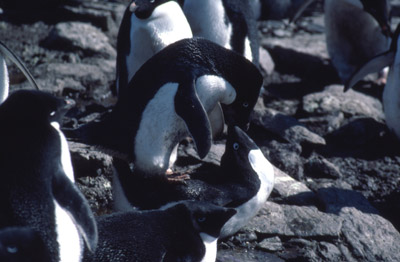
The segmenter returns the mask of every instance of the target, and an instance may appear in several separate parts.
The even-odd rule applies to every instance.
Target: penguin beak
[[[138,7],[135,2],[132,2],[129,7],[129,11],[133,13],[137,10]]]

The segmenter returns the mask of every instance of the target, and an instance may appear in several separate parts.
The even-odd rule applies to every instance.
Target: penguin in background
[[[85,255],[84,262],[107,262],[111,261],[116,262],[157,262],[161,261],[166,262],[175,262],[179,261],[196,262],[215,262],[217,253],[217,242],[221,229],[228,219],[232,217],[236,212],[234,209],[219,207],[206,202],[194,201],[186,201],[164,210],[142,211],[134,211],[115,213],[97,218],[99,233],[99,244],[96,251],[92,256],[91,254]]]
[[[46,253],[50,254],[51,262],[62,261],[81,261],[84,243],[90,250],[94,251],[97,241],[97,230],[94,218],[87,201],[74,183],[73,171],[67,141],[60,129],[60,124],[63,116],[73,103],[53,96],[43,92],[31,90],[21,90],[11,94],[0,107],[0,120],[2,124],[0,130],[0,177],[2,182],[0,186],[0,228],[11,227],[28,227],[38,232],[45,245]]]
[[[30,228],[22,227],[12,227],[8,228],[0,229],[0,261],[9,262],[51,262],[50,256],[46,251],[45,245],[38,232],[35,231]]]
[[[114,159],[114,173],[113,186],[114,208],[118,211],[125,211],[137,208],[141,210],[156,209],[164,209],[177,204],[184,200],[195,200],[208,202],[225,207],[234,208],[237,212],[224,226],[221,231],[221,238],[231,236],[247,224],[249,220],[255,216],[265,203],[274,186],[274,171],[272,166],[255,143],[244,131],[237,127],[229,127],[225,153],[222,157],[220,168],[214,168],[212,172],[191,174],[190,180],[185,180],[184,184],[170,184],[155,178],[151,179],[143,178],[132,172],[128,164],[122,160]]]
[[[254,12],[258,6],[256,0],[183,0],[183,10],[187,18],[192,29],[193,35],[198,37],[202,37],[214,42],[228,49],[235,51],[244,56],[258,66],[259,64],[259,45],[256,18]]]
[[[130,3],[125,12],[119,30],[117,44],[117,67],[116,86],[118,95],[124,92],[130,80],[139,68],[151,57],[166,46],[179,40],[192,37],[192,33],[188,22],[180,6],[176,0],[135,0]]]
[[[16,64],[19,69],[20,69],[31,84],[36,90],[39,90],[38,85],[29,71],[23,63],[5,44],[0,41],[0,104],[8,97],[9,91],[9,80],[8,71],[5,59],[3,58],[9,58],[12,62]]]
[[[164,176],[169,164],[172,150],[183,139],[188,136],[192,137],[200,158],[204,158],[209,151],[212,143],[211,126],[208,115],[220,102],[223,106],[225,121],[229,124],[233,124],[247,129],[249,118],[257,100],[263,81],[261,74],[256,66],[242,56],[205,39],[192,38],[178,41],[166,47],[151,58],[140,68],[130,82],[126,94],[119,98],[114,110],[101,120],[92,122],[72,130],[65,130],[68,137],[90,144],[99,146],[104,149],[118,152],[134,163],[135,169],[144,176]]]
[[[383,91],[383,96],[382,98],[386,124],[391,131],[395,134],[398,139],[400,139],[400,66],[400,43],[399,39],[400,33],[400,25],[399,23],[394,34],[390,49],[374,57],[362,66],[354,73],[345,86],[345,90],[351,88],[359,81],[363,79],[367,75],[378,71],[390,65],[387,81]]]
[[[390,6],[388,0],[325,0],[324,4],[325,20],[325,26],[327,49],[333,65],[343,83],[348,82],[353,73],[363,64],[378,54],[384,52],[389,48],[391,39],[391,31],[389,23],[389,12]],[[315,0],[310,0],[305,2],[299,9],[292,20],[295,20],[308,5]]]

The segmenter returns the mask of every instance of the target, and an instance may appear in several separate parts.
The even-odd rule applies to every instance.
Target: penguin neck
[[[186,16],[193,31],[193,35],[203,37],[220,45],[228,49],[231,49],[230,40],[232,32],[232,27],[227,20],[228,19],[224,8],[222,0],[206,0],[202,1],[196,0],[186,0],[184,3],[183,9]],[[207,16],[203,15],[207,13]]]
[[[1,54],[0,57],[0,99],[0,104],[8,97],[9,89],[9,81],[8,72],[7,68],[6,63],[3,56]]]

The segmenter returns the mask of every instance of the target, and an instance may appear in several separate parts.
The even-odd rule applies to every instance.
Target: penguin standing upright
[[[117,213],[97,218],[99,233],[99,245],[94,255],[89,254],[85,255],[84,262],[157,262],[161,261],[168,262],[186,261],[191,262],[215,262],[217,250],[217,241],[222,227],[230,217],[236,213],[234,209],[219,207],[206,202],[192,201],[187,201],[162,211],[158,210],[154,211],[133,211]]]
[[[166,46],[179,40],[192,37],[192,33],[188,22],[179,4],[174,0],[135,0],[130,3],[125,12],[119,30],[117,44],[117,69],[116,86],[119,96],[126,89],[129,81],[140,67],[151,57]]]
[[[328,52],[334,67],[335,67],[342,82],[346,83],[354,72],[363,64],[378,54],[384,52],[389,48],[391,39],[390,36],[390,29],[388,11],[390,7],[387,0],[325,0],[324,4],[326,41]],[[298,10],[303,11],[307,5],[316,0],[308,0]],[[299,11],[295,16],[299,17]]]
[[[203,37],[224,47],[235,51],[243,55],[258,66],[259,62],[259,47],[256,18],[253,12],[255,8],[254,0],[183,0],[183,10],[190,24],[194,36]]]
[[[49,254],[46,250],[44,242],[41,238],[39,233],[29,228],[23,227],[12,227],[8,228],[0,229],[0,261],[7,262],[52,262]]]
[[[249,122],[249,118],[257,100],[263,80],[262,76],[256,66],[242,56],[205,39],[190,38],[178,41],[166,47],[151,58],[143,65],[131,80],[125,95],[119,98],[114,110],[101,121],[92,122],[80,127],[76,130],[65,131],[70,138],[75,138],[83,142],[100,146],[127,155],[133,162],[137,171],[145,176],[158,175],[164,175],[168,167],[172,149],[184,138],[189,135],[193,138],[199,157],[204,158],[210,149],[212,141],[210,122],[207,114],[221,103],[224,107],[224,113],[227,123],[246,128]],[[207,77],[206,84],[202,81]]]
[[[400,24],[399,24],[393,36],[393,39],[389,50],[378,55],[370,60],[357,70],[345,85],[345,90],[346,90],[352,87],[359,81],[369,74],[380,70],[390,65],[387,81],[383,91],[383,105],[386,123],[389,129],[400,139],[400,67],[400,43],[399,39],[400,33]]]
[[[50,255],[52,262],[61,261],[81,261],[84,242],[90,250],[94,250],[97,242],[97,234],[95,221],[87,201],[73,183],[74,178],[67,141],[60,129],[60,123],[67,109],[71,107],[72,103],[43,92],[30,90],[21,90],[10,95],[0,107],[0,180],[0,228],[18,226],[28,227],[38,232],[45,244],[46,250]]]
[[[157,179],[142,178],[131,171],[128,165],[122,161],[114,159],[114,173],[113,190],[115,210],[123,211],[135,208],[144,209],[163,209],[175,205],[183,200],[197,200],[206,201],[221,206],[233,208],[238,212],[224,225],[221,231],[221,238],[232,235],[248,223],[250,219],[254,217],[264,204],[273,189],[274,183],[274,171],[272,166],[252,139],[238,127],[229,127],[225,153],[221,158],[221,167],[208,174],[195,173],[183,184],[173,184]]]
[[[12,60],[18,67],[23,73],[28,80],[32,85],[32,86],[38,90],[39,90],[38,86],[32,75],[31,75],[29,71],[22,62],[5,44],[0,41],[0,104],[8,97],[9,89],[9,79],[7,66],[4,57],[6,57]]]

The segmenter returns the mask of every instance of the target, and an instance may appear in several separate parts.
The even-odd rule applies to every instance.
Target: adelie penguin
[[[380,53],[384,52],[389,48],[391,39],[390,35],[391,33],[390,29],[388,11],[390,7],[387,0],[326,0],[324,4],[325,20],[325,28],[327,48],[333,65],[343,83],[346,83],[354,72],[363,64],[373,57]],[[303,6],[299,8],[299,12],[294,17],[298,17],[299,13],[309,4],[316,0],[310,0],[305,2]]]
[[[117,213],[97,218],[99,233],[99,244],[95,254],[89,254],[85,255],[84,262],[157,262],[161,261],[168,262],[186,261],[191,262],[215,262],[217,250],[217,241],[222,227],[230,217],[236,213],[234,209],[219,207],[206,202],[192,201],[187,201],[164,210],[148,211],[133,211]]]
[[[51,262],[50,254],[46,250],[45,244],[41,238],[39,233],[35,231],[30,228],[24,227],[12,227],[0,229],[0,261],[7,262]]]
[[[9,80],[8,71],[5,59],[4,58],[8,58],[16,64],[19,69],[20,69],[31,84],[32,86],[38,90],[39,90],[38,85],[29,71],[23,63],[5,44],[0,41],[0,104],[8,97],[9,91]]]
[[[193,35],[199,37],[203,37],[224,47],[235,51],[243,55],[258,66],[259,62],[259,46],[256,19],[254,12],[256,4],[254,0],[183,0],[183,10],[187,18],[192,29]]]
[[[30,90],[21,90],[11,94],[0,107],[0,120],[1,124],[0,133],[0,193],[0,228],[9,227],[28,227],[38,232],[45,245],[46,250],[50,255],[52,262],[61,261],[80,262],[84,244],[91,250],[95,249],[97,241],[97,232],[94,217],[86,200],[74,183],[74,178],[67,141],[60,129],[60,124],[63,116],[73,103],[42,92]]]
[[[139,68],[151,57],[166,46],[179,40],[192,37],[192,33],[188,22],[181,8],[176,0],[135,0],[130,3],[125,12],[119,30],[117,44],[117,67],[116,88],[119,95],[123,94],[130,80]]]
[[[376,56],[362,66],[354,73],[345,86],[345,90],[347,90],[355,85],[359,81],[369,74],[380,70],[387,66],[390,66],[387,81],[383,93],[383,105],[386,123],[389,129],[400,139],[400,51],[400,43],[399,39],[400,31],[400,25],[398,25],[393,37],[390,49]]]
[[[274,186],[274,171],[272,166],[252,139],[238,127],[229,127],[225,153],[221,160],[221,167],[208,174],[193,173],[190,180],[186,180],[184,184],[173,184],[155,179],[144,179],[132,172],[127,164],[119,160],[114,160],[115,177],[113,185],[114,195],[114,202],[116,210],[129,210],[133,208],[146,209],[161,209],[175,205],[182,200],[197,200],[206,201],[221,206],[233,208],[238,212],[224,225],[221,231],[221,238],[232,235],[249,222],[257,213],[265,203]]]
[[[207,114],[223,103],[224,116],[227,123],[237,125],[245,129],[249,122],[249,117],[256,103],[263,81],[262,77],[256,66],[242,56],[205,39],[192,38],[181,40],[166,47],[151,58],[140,68],[130,82],[126,94],[119,98],[114,110],[100,121],[92,122],[75,130],[65,130],[68,137],[77,139],[85,143],[101,146],[101,148],[115,151],[128,157],[134,164],[136,170],[145,176],[155,176],[164,175],[168,167],[172,150],[183,139],[189,135],[193,138],[199,158],[204,158],[209,151],[212,141],[210,120]],[[213,83],[209,81],[212,77]]]

